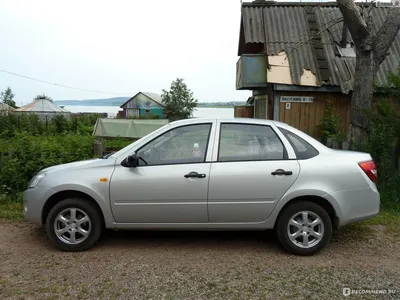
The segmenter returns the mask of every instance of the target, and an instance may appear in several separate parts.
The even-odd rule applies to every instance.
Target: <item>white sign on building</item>
[[[313,97],[294,96],[293,96],[281,96],[280,101],[281,102],[286,102],[303,103],[312,103],[313,101]]]

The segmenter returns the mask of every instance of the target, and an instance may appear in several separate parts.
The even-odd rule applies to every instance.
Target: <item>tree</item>
[[[193,96],[193,94],[181,78],[179,78],[172,82],[172,83],[169,91],[163,90],[162,99],[164,107],[165,105],[164,111],[167,116],[170,120],[184,119],[192,116],[193,111],[197,105],[197,100]]]
[[[1,102],[2,102],[14,108],[16,108],[17,107],[15,101],[13,100],[15,95],[12,92],[11,88],[9,87],[8,86],[4,92],[1,92],[0,96]]]
[[[386,19],[375,35],[373,29],[374,26],[371,11],[373,4],[371,3],[369,8],[363,8],[359,6],[352,0],[337,0],[339,8],[342,12],[345,30],[349,31],[355,44],[356,52],[356,64],[354,78],[354,87],[352,97],[350,112],[351,116],[349,132],[349,141],[352,142],[364,136],[368,127],[368,118],[364,112],[366,110],[370,110],[372,106],[375,79],[380,66],[385,59],[388,52],[400,28],[400,8],[396,7],[388,9],[388,13]]]
[[[47,100],[53,102],[52,98],[44,94],[40,95],[38,95],[33,99],[36,100]]]

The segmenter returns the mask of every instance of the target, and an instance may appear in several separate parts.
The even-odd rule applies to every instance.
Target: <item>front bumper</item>
[[[45,189],[41,186],[37,186],[34,188],[28,189],[24,191],[23,195],[24,211],[23,209],[25,221],[26,220],[35,224],[42,225],[42,213],[44,205],[47,199]]]

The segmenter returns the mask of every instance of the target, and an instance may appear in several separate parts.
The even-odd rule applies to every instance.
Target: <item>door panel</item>
[[[299,173],[299,165],[297,161],[287,159],[293,151],[285,146],[287,142],[283,143],[271,126],[255,124],[225,123],[219,123],[218,148],[218,152],[214,157],[217,161],[212,163],[211,167],[208,200],[209,222],[261,222],[267,219],[276,204],[295,181]],[[279,169],[292,172],[288,175],[273,175],[272,173]]]
[[[212,122],[193,125],[186,125],[174,128],[161,134],[140,148],[135,150],[136,154],[139,159],[139,165],[133,169],[117,165],[110,182],[110,196],[113,213],[117,223],[201,223],[208,222],[207,203],[209,176],[211,163],[206,161],[208,148],[212,148],[214,142],[208,143],[212,126]]]
[[[240,162],[229,162],[213,163],[211,167],[210,177],[208,210],[210,222],[260,222],[266,220],[272,211],[276,203],[286,192],[295,181],[299,173],[299,166],[297,160],[289,160],[285,161],[262,161]],[[291,176],[279,175],[272,175],[271,173],[278,169],[282,169],[293,172]]]
[[[110,195],[112,202],[113,213],[117,222],[122,223],[200,223],[208,221],[207,210],[207,198],[210,163],[202,163],[200,164],[166,165],[162,166],[149,166],[133,168],[125,168],[121,166],[117,166],[111,180]],[[194,171],[201,174],[206,174],[206,178],[185,178],[184,175]]]

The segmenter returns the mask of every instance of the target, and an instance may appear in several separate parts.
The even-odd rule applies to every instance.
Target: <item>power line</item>
[[[65,88],[77,90],[81,91],[98,93],[107,94],[121,95],[134,94],[132,93],[123,93],[107,92],[103,91],[91,90],[73,87],[65,85],[55,83],[46,81],[19,74],[15,73],[5,70],[0,69],[0,73],[1,72],[19,77],[20,77],[31,80],[56,86]]]

